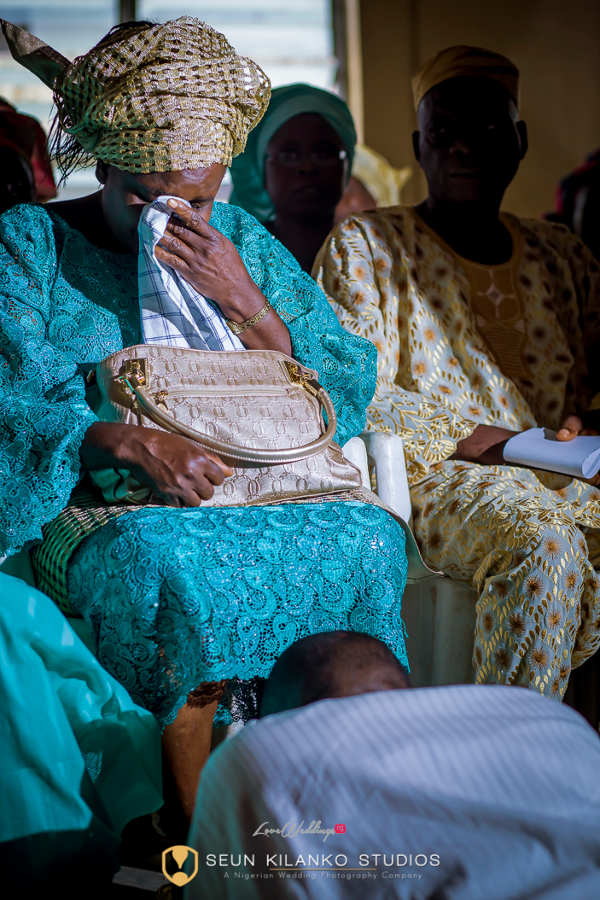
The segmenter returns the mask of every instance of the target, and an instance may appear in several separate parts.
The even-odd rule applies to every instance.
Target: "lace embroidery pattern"
[[[367,632],[383,640],[407,667],[400,602],[406,582],[405,538],[402,529],[388,513],[375,506],[349,501],[342,503],[309,503],[257,508],[136,510],[103,526],[83,542],[71,561],[68,584],[71,604],[89,622],[98,641],[100,663],[124,685],[134,700],[152,711],[163,726],[172,721],[189,694],[203,682],[235,679],[233,712],[221,704],[217,724],[249,716],[253,711],[244,683],[268,675],[277,657],[294,641],[308,634],[339,629]]]
[[[398,433],[403,437],[410,482],[415,485],[428,474],[432,465],[452,456],[458,441],[467,437],[478,424],[496,425],[518,431],[538,424],[556,429],[566,414],[587,410],[590,397],[585,351],[600,339],[600,269],[580,240],[561,226],[503,215],[518,247],[511,276],[515,286],[501,285],[504,294],[519,293],[523,301],[523,318],[516,307],[511,318],[517,335],[522,335],[523,359],[519,371],[500,368],[485,342],[470,299],[473,284],[459,259],[423,226],[410,208],[400,206],[347,218],[336,227],[317,258],[314,271],[345,329],[373,341],[378,349],[379,380],[376,395],[367,412],[368,429]],[[477,290],[489,289],[489,275],[484,268],[483,286]]]
[[[479,596],[474,612],[475,634],[473,661],[476,683],[514,684],[531,688],[555,699],[563,698],[570,672],[597,651],[600,641],[600,580],[594,569],[599,566],[600,490],[564,476],[505,466],[487,466],[446,461],[432,467],[430,474],[413,494],[415,533],[427,562],[459,581],[473,584]]]
[[[247,716],[251,710],[251,681],[267,675],[280,652],[296,637],[333,628],[362,630],[382,638],[406,664],[400,608],[406,575],[405,537],[397,522],[376,506],[350,502],[226,510],[134,510],[98,528],[79,545],[68,569],[70,601],[93,627],[102,664],[165,725],[201,682],[236,679],[227,694],[233,713],[222,703],[219,721]],[[97,249],[53,213],[34,205],[23,205],[0,216],[0,540],[4,554],[41,539],[41,528],[63,510],[80,477],[79,446],[94,416],[86,403],[82,367],[141,340],[137,288],[137,257]],[[376,350],[367,340],[344,332],[321,291],[287,251],[249,215],[238,208],[215,203],[211,223],[233,241],[254,280],[289,327],[295,358],[317,370],[334,403],[338,418],[337,442],[342,444],[364,428],[365,410],[375,388]]]
[[[35,205],[20,205],[0,216],[0,492],[0,553],[11,553],[41,538],[41,526],[54,518],[65,506],[79,478],[79,448],[86,430],[95,418],[85,401],[84,381],[78,364],[92,364],[125,347],[141,342],[136,255],[114,253],[95,247],[54,213]],[[364,428],[366,407],[375,389],[376,349],[361,337],[349,335],[341,328],[320,289],[288,253],[257,221],[239,208],[215,202],[210,223],[233,241],[253,279],[288,325],[296,358],[319,371],[321,382],[333,399],[338,418],[337,442],[343,444]]]

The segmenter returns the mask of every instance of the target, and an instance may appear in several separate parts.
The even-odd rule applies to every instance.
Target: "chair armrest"
[[[363,432],[361,437],[366,447],[369,463],[373,463],[375,467],[377,484],[377,493],[380,499],[407,523],[411,523],[411,504],[402,439],[399,435],[375,432]]]
[[[368,464],[367,451],[364,441],[359,437],[353,437],[342,448],[345,457],[354,465],[358,468],[361,474],[362,482],[363,487],[370,489],[369,466]]]

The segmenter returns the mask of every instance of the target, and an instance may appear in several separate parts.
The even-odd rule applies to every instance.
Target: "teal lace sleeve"
[[[79,448],[85,432],[95,417],[85,402],[84,381],[77,373],[77,363],[53,345],[52,334],[70,325],[52,316],[56,252],[50,219],[40,206],[17,206],[0,218],[0,555],[10,554],[41,538],[41,526],[54,518],[65,505],[79,477]]]
[[[290,333],[294,356],[299,362],[318,371],[320,382],[330,394],[336,410],[338,421],[336,440],[341,445],[364,429],[366,409],[375,392],[377,352],[375,346],[365,339],[348,333],[341,327],[322,290],[301,268],[293,256],[253,217],[239,207],[215,202],[210,223],[235,244],[252,278],[286,324]]]

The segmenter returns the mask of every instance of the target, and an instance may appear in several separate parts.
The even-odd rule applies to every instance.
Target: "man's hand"
[[[199,507],[202,501],[210,499],[214,493],[214,487],[222,484],[225,478],[233,474],[233,470],[215,456],[188,439],[159,430],[126,424],[96,422],[87,430],[80,451],[83,469],[116,468],[127,468],[140,482],[149,486],[156,497],[172,507]]]
[[[569,416],[561,426],[556,435],[558,440],[565,441],[569,441],[577,436],[592,435],[596,435],[600,434],[600,410],[593,410],[580,416],[574,415]]]
[[[469,437],[458,442],[456,451],[449,459],[478,463],[484,465],[506,465],[503,455],[503,449],[508,440],[518,433],[501,427],[482,425],[478,425]]]
[[[504,447],[509,439],[519,433],[495,426],[478,425],[469,437],[457,443],[457,449],[450,459],[476,463],[484,465],[503,465],[507,464],[503,456]],[[557,439],[564,441],[570,440],[579,435],[596,435],[600,433],[600,411],[593,411],[582,416],[571,416],[567,418],[557,433]],[[600,473],[589,479],[578,479],[592,485],[600,484]]]
[[[558,440],[563,441],[569,441],[578,436],[595,435],[600,434],[600,410],[593,410],[578,416],[574,415],[568,416],[556,434]],[[593,486],[600,484],[600,472],[588,479],[577,479]]]

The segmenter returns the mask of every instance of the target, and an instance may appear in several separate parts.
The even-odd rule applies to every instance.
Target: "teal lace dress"
[[[74,609],[92,626],[101,664],[124,685],[135,701],[153,712],[163,726],[173,720],[191,690],[203,682],[229,679],[232,686],[218,710],[217,723],[252,714],[250,686],[257,677],[267,677],[279,654],[297,638],[320,631],[350,628],[382,638],[406,666],[401,606],[407,568],[404,531],[383,509],[363,503],[347,501],[229,509],[136,508],[94,531],[73,551],[68,570],[69,599]],[[82,366],[93,364],[125,346],[141,343],[136,256],[99,250],[52,212],[26,204],[0,216],[0,553],[11,553],[40,541],[42,526],[57,517],[80,480],[79,446],[95,416],[86,403]],[[342,444],[361,431],[376,379],[376,350],[371,344],[342,330],[320,289],[299,267],[295,260],[256,220],[237,207],[216,203],[210,221],[236,245],[252,277],[289,327],[295,358],[317,370],[334,403],[338,418],[337,442]]]

